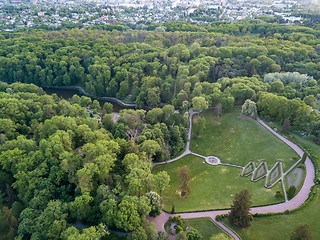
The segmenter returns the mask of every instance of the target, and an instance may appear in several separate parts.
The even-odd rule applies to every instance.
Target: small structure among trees
[[[257,116],[257,107],[255,102],[249,99],[247,99],[243,105],[242,107],[241,114],[252,117],[252,118],[256,118]]]
[[[248,190],[245,189],[235,195],[235,198],[232,205],[231,204],[231,209],[229,215],[229,221],[234,225],[240,228],[245,228],[249,227],[252,220],[252,217],[249,211],[250,210],[251,202],[251,197],[248,191]]]

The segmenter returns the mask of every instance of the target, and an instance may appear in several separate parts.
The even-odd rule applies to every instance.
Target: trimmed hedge
[[[306,160],[308,154],[305,152],[304,153],[302,157],[301,164],[305,164],[305,160]]]

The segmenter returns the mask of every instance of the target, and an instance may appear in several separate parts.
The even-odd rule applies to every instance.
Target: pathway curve
[[[80,86],[52,86],[48,88],[63,89],[76,89],[78,90],[83,94],[90,97],[94,98],[98,100],[104,100],[116,102],[121,105],[127,107],[134,107],[137,105],[133,103],[132,104],[126,103],[125,103],[119,99],[118,99],[114,97],[94,97],[94,96],[89,94]],[[49,87],[43,86],[41,87],[45,87],[47,88]]]
[[[313,180],[315,179],[314,167],[308,156],[305,162],[306,172],[306,176],[303,185],[300,190],[298,194],[292,199],[288,201],[281,203],[267,206],[257,207],[253,207],[250,212],[253,214],[257,213],[282,212],[295,209],[303,204],[308,198],[311,188],[314,184]],[[214,223],[223,229],[227,233],[235,239],[237,240],[241,239],[239,235],[229,228],[220,222],[216,222],[215,218],[217,215],[226,214],[230,211],[228,210],[214,210],[212,211],[197,212],[187,213],[171,214],[164,212],[156,218],[150,218],[156,225],[158,231],[165,231],[164,226],[165,222],[168,221],[169,216],[174,216],[179,215],[183,218],[199,218],[208,217],[212,219]],[[303,150],[295,144],[274,131],[274,130],[265,124],[262,120],[258,118],[257,121],[268,130],[285,143],[293,149],[301,158],[303,154]],[[166,162],[175,161],[179,159],[186,154],[187,150],[190,152],[189,148],[191,133],[192,117],[194,113],[190,114],[190,119],[189,140],[187,145],[187,149],[181,156]],[[155,164],[157,165],[161,163]]]
[[[198,155],[196,154],[191,152],[190,149],[190,145],[192,129],[192,119],[194,114],[198,114],[198,112],[192,110],[192,109],[190,110],[189,111],[189,123],[188,140],[186,146],[186,150],[179,156],[173,159],[163,162],[154,163],[152,164],[152,168],[158,165],[161,165],[173,162],[178,160],[189,154],[191,154]],[[204,157],[200,155],[200,156],[204,158]]]

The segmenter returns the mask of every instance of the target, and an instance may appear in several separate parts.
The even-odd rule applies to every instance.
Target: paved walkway
[[[178,160],[189,154],[191,154],[198,155],[196,154],[191,152],[190,149],[190,145],[192,129],[192,119],[194,114],[198,114],[199,113],[192,110],[189,110],[189,123],[190,125],[188,135],[188,140],[186,146],[186,150],[179,156],[173,159],[163,162],[154,163],[152,164],[152,168],[158,165],[161,165],[173,162]],[[200,155],[200,156],[204,158],[204,157]]]
[[[303,185],[298,194],[291,200],[286,202],[268,206],[258,207],[251,208],[251,214],[260,213],[279,212],[283,212],[287,210],[292,210],[298,207],[304,203],[307,199],[311,188],[314,184],[313,179],[314,181],[315,176],[314,171],[314,166],[308,156],[305,162],[306,170],[306,177]],[[156,218],[148,218],[155,223],[158,231],[165,231],[164,226],[165,222],[168,221],[169,216],[174,216],[179,215],[183,218],[197,218],[208,217],[212,219],[214,223],[221,227],[224,231],[237,240],[241,239],[237,234],[226,226],[221,223],[216,221],[215,218],[218,215],[223,214],[227,214],[230,210],[213,210],[215,211],[195,212],[189,213],[171,214],[164,212]],[[285,143],[293,149],[302,158],[303,153],[302,149],[292,142],[277,133],[263,122],[262,120],[258,118],[257,121],[268,130]],[[190,118],[189,140],[188,142],[186,151],[180,156],[167,162],[175,161],[179,159],[187,153],[190,153],[189,147],[191,136],[192,117],[194,113],[191,111]],[[158,163],[157,165],[162,163]]]

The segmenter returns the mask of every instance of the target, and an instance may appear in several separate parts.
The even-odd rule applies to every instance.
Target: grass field
[[[190,150],[199,154],[206,156],[214,155],[220,158],[221,162],[234,164],[244,166],[250,161],[254,161],[257,165],[261,160],[265,160],[268,164],[268,168],[270,169],[276,161],[281,160],[283,163],[284,169],[288,169],[294,162],[291,157],[298,157],[298,155],[289,147],[254,120],[250,119],[243,119],[240,115],[240,108],[234,108],[231,112],[225,113],[219,118],[215,117],[214,110],[207,110],[199,116],[206,117],[206,128],[201,137],[196,136],[196,123],[194,125],[192,132],[191,145]],[[194,116],[194,122],[196,122],[197,115]]]
[[[184,219],[183,222],[183,229],[185,230],[186,227],[191,226],[199,231],[202,235],[203,239],[209,240],[211,237],[220,233],[223,233],[223,231],[214,224],[210,219],[202,218],[200,219]]]
[[[279,183],[271,189],[264,188],[265,177],[259,181],[254,183],[250,181],[250,177],[242,177],[240,176],[242,169],[238,168],[219,165],[217,166],[212,166],[205,163],[203,159],[192,155],[188,155],[177,161],[164,165],[159,165],[154,168],[153,173],[163,170],[167,171],[171,178],[170,187],[164,191],[163,196],[164,210],[171,211],[172,205],[175,205],[175,211],[180,212],[201,210],[218,209],[229,208],[234,198],[234,194],[241,191],[245,188],[248,189],[252,196],[252,201],[254,205],[262,205],[275,203],[279,201],[274,196],[277,190],[282,190],[282,189]],[[186,198],[181,198],[178,193],[179,189],[177,178],[177,169],[184,166],[188,166],[190,170],[191,184],[190,183],[191,194]]]

